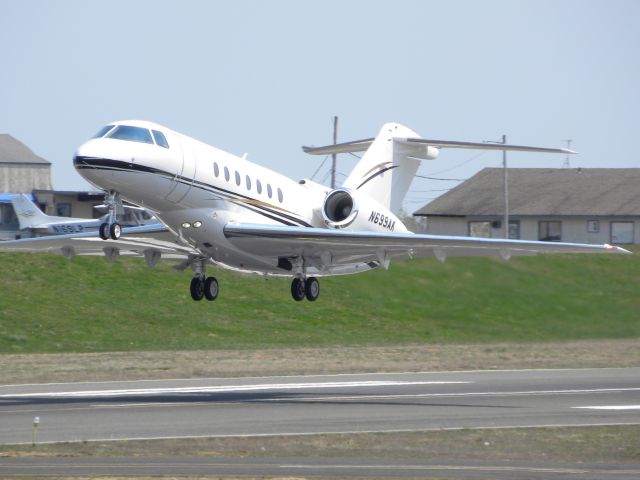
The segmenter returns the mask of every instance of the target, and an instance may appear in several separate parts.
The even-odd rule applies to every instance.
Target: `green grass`
[[[507,262],[491,258],[448,259],[444,264],[428,259],[393,263],[389,271],[375,271],[353,276],[321,279],[322,294],[317,302],[294,302],[289,295],[290,280],[245,276],[210,268],[220,281],[220,296],[216,302],[192,302],[188,290],[191,272],[176,273],[166,261],[151,271],[140,259],[120,259],[111,265],[102,258],[77,257],[69,261],[61,257],[42,254],[0,254],[0,352],[7,353],[151,350],[237,349],[274,347],[535,341],[640,337],[640,255],[572,255],[517,258]]]

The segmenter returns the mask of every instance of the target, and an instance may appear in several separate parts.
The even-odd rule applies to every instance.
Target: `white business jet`
[[[191,298],[215,300],[219,289],[216,277],[206,276],[205,266],[211,263],[237,271],[292,277],[291,294],[296,301],[317,299],[321,290],[316,277],[364,272],[377,268],[388,268],[392,259],[432,256],[442,261],[448,256],[495,255],[507,259],[512,256],[545,253],[629,252],[614,246],[425,235],[410,233],[397,215],[421,161],[435,159],[443,148],[465,148],[553,153],[575,153],[565,149],[429,140],[421,138],[409,128],[393,123],[385,124],[375,138],[318,148],[302,147],[310,154],[365,152],[342,186],[334,190],[309,180],[297,181],[154,123],[143,121],[120,121],[106,125],[90,140],[78,148],[74,160],[75,169],[90,183],[105,191],[110,213],[104,227],[112,239],[100,240],[95,234],[69,235],[51,239],[28,239],[1,243],[0,251],[42,250],[72,256],[78,254],[105,254],[110,260],[120,255],[141,255],[151,267],[163,256],[184,258],[182,268],[191,267],[195,273],[190,286]],[[166,227],[123,228],[115,221],[115,212],[123,199],[152,211]]]
[[[9,196],[18,220],[20,230],[28,230],[33,236],[48,235],[73,234],[93,231],[98,232],[103,239],[108,239],[105,225],[108,219],[106,215],[102,217],[94,219],[70,217],[52,216],[45,214],[26,194],[17,194]],[[158,220],[143,209],[134,206],[124,205],[120,217],[123,225],[132,226],[158,224]]]

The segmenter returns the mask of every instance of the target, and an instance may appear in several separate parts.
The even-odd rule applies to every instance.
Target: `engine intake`
[[[350,225],[356,219],[358,212],[358,207],[356,199],[348,189],[336,189],[327,196],[324,203],[322,211],[325,222],[332,228],[344,228]]]

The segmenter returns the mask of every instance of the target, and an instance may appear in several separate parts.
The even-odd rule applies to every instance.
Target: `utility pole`
[[[506,148],[503,152],[503,182],[504,204],[504,233],[505,239],[509,239],[509,210],[508,187],[508,181],[507,158],[507,153]],[[504,133],[502,136],[502,143],[506,145],[506,136]]]
[[[331,179],[331,189],[335,189],[336,173],[336,163],[337,157],[336,153],[333,153],[332,156]],[[338,120],[338,116],[333,116],[333,145],[337,144],[337,134]]]
[[[569,154],[567,154],[563,163],[562,168],[570,168],[570,161]],[[572,141],[571,139],[568,139],[564,141],[567,143],[567,149],[571,150],[570,149]]]

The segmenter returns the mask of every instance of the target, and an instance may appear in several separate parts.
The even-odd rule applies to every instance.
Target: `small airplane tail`
[[[40,225],[51,221],[52,218],[41,211],[39,207],[24,194],[10,196],[18,220],[20,229],[36,228]]]

